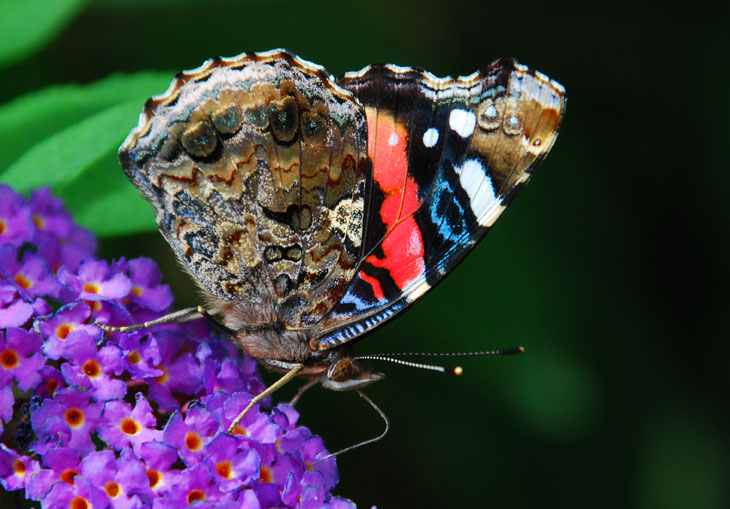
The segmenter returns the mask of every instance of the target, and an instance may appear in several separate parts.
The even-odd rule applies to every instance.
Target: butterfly
[[[356,389],[382,378],[353,354],[353,343],[418,300],[445,277],[485,235],[535,171],[554,144],[567,102],[563,87],[540,72],[505,57],[468,76],[440,78],[419,69],[379,63],[335,78],[323,68],[282,49],[207,60],[199,69],[178,73],[165,93],[147,100],[138,123],[119,149],[123,171],[154,208],[159,230],[206,297],[206,305],[180,311],[141,326],[204,315],[223,329],[238,347],[270,369],[286,375],[271,388],[300,375],[333,390]]]

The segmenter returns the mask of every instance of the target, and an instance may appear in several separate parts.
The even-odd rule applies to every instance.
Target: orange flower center
[[[42,230],[46,227],[45,226],[43,219],[39,216],[35,214],[32,216],[32,220],[34,224],[38,229]]]
[[[99,286],[95,284],[91,283],[85,283],[83,286],[83,291],[87,293],[91,293],[96,294],[99,292]]]
[[[78,474],[77,472],[71,469],[68,469],[61,473],[60,478],[63,481],[71,485],[74,485],[74,479]]]
[[[238,425],[236,425],[233,430],[232,434],[236,435],[247,436],[246,430],[242,428]]]
[[[273,482],[273,478],[271,472],[268,468],[264,467],[260,467],[260,481],[263,482],[269,483]]]
[[[90,378],[95,378],[101,374],[101,370],[99,364],[94,360],[88,360],[82,367],[82,369],[85,375],[86,375]]]
[[[133,286],[130,293],[138,297],[142,294],[143,290],[142,288],[135,286]]]
[[[82,425],[84,421],[84,413],[80,410],[76,408],[72,408],[67,410],[64,417],[66,421],[70,427],[74,428],[78,427]]]
[[[131,364],[137,364],[142,361],[138,351],[134,350],[128,355],[128,359]]]
[[[17,459],[16,459],[13,464],[13,469],[15,474],[19,476],[24,476],[26,469],[26,467],[24,463]]]
[[[231,461],[224,461],[216,464],[216,472],[222,477],[227,479],[231,478]]]
[[[6,224],[4,220],[0,220],[0,234],[2,234],[4,233],[6,228]]]
[[[160,481],[162,477],[162,475],[157,471],[151,470],[147,470],[146,473],[147,476],[150,484],[150,488],[154,488]]]
[[[158,383],[163,384],[167,381],[168,376],[167,371],[163,366],[158,366],[157,369],[162,370],[163,374],[158,377],[154,378]]]
[[[196,451],[200,449],[202,445],[202,442],[200,438],[196,433],[192,432],[187,432],[185,439],[185,443],[187,448],[192,451]]]
[[[194,502],[205,499],[205,494],[200,490],[193,490],[188,493],[187,501],[188,499],[188,505],[192,505]]]
[[[110,498],[114,498],[118,496],[120,492],[121,491],[119,485],[115,482],[111,481],[106,484],[104,488],[107,494]]]
[[[32,286],[32,282],[19,273],[14,278],[14,282],[19,286],[24,289],[28,289]]]
[[[65,340],[69,333],[75,329],[70,325],[68,324],[60,324],[62,325],[58,326],[55,332],[56,336],[60,338],[61,340]]]
[[[12,369],[18,365],[20,360],[18,354],[13,350],[4,350],[0,355],[0,366],[6,369]]]
[[[125,418],[122,422],[120,426],[121,430],[125,433],[129,435],[134,435],[139,432],[140,428],[135,421],[131,418]]]
[[[89,504],[84,498],[80,497],[76,497],[70,501],[70,508],[73,509],[88,509],[90,505]]]
[[[57,380],[53,379],[49,379],[47,383],[47,388],[50,395],[53,395],[58,386],[59,382]]]

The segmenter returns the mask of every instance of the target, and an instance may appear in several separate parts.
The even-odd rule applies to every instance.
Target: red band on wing
[[[382,288],[379,281],[374,277],[369,276],[362,271],[359,272],[359,277],[367,283],[372,287],[375,298],[379,301],[385,300],[385,297]]]
[[[367,257],[366,261],[373,266],[387,269],[396,285],[401,289],[423,274],[425,269],[423,240],[417,224],[411,215],[420,206],[417,183],[408,174],[408,134],[404,126],[396,122],[392,115],[382,111],[377,115],[375,109],[367,108],[366,113],[368,124],[368,151],[373,164],[373,177],[383,195],[383,202],[380,212],[380,216],[388,231],[381,244],[384,258],[379,258],[374,255]],[[360,271],[360,277],[371,285],[378,300],[385,298],[379,282],[376,289],[372,278]]]

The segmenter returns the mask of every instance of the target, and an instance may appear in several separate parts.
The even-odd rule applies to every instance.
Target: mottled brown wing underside
[[[155,209],[158,228],[200,285],[218,299],[272,307],[290,327],[305,327],[315,322],[336,304],[354,276],[361,255],[364,218],[364,200],[369,184],[367,166],[367,129],[364,111],[350,93],[336,86],[325,70],[281,50],[226,59],[212,59],[196,70],[180,73],[165,94],[150,99],[140,117],[140,121],[121,147],[120,158],[125,172]]]

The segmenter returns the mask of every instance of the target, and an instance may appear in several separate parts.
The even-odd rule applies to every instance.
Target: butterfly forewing
[[[545,76],[510,59],[501,59],[478,73],[465,77],[440,79],[421,71],[387,65],[370,66],[359,72],[346,74],[337,81],[341,86],[353,92],[364,106],[368,123],[368,153],[373,165],[373,182],[368,199],[368,228],[363,256],[356,276],[341,300],[320,323],[320,348],[330,348],[359,336],[391,317],[428,291],[462,260],[485,234],[535,170],[554,142],[565,108],[564,89]]]

